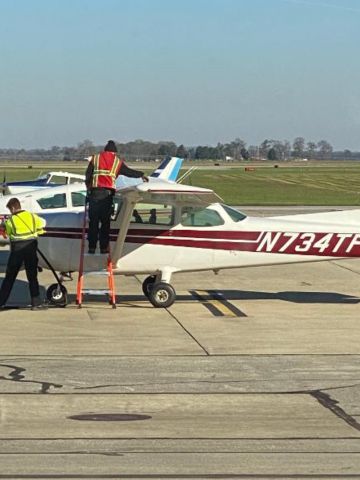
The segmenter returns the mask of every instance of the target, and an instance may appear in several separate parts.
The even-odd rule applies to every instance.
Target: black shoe
[[[38,304],[40,305],[35,305],[31,306],[31,310],[33,311],[40,310],[47,310],[48,308],[48,306],[44,304]]]
[[[95,249],[91,249],[93,248],[89,249],[91,248],[88,249],[88,254],[95,254]]]

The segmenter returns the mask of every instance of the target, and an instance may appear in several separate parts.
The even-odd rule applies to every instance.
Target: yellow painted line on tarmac
[[[246,317],[246,314],[239,309],[230,302],[220,293],[215,291],[209,290],[193,290],[191,292],[194,297],[201,301],[204,306],[215,316],[240,317]]]

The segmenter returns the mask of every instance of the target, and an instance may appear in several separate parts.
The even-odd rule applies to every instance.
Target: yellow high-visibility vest
[[[6,220],[5,225],[5,229],[8,236],[11,242],[33,239],[44,233],[45,220],[34,214],[24,210],[12,215]]]

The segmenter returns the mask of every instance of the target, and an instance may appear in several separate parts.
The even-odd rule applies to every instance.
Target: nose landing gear
[[[168,283],[160,281],[156,283],[156,277],[157,276],[153,275],[146,278],[143,282],[142,287],[144,295],[148,298],[152,305],[157,308],[168,308],[175,302],[176,298],[176,293],[173,287]]]
[[[67,291],[66,287],[61,284],[58,283],[54,283],[49,286],[46,292],[46,297],[50,304],[57,306],[65,307],[67,304]]]

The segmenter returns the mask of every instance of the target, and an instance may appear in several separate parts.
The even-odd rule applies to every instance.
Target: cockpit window
[[[131,223],[143,224],[162,225],[173,225],[174,221],[174,209],[171,205],[155,204],[145,204],[137,203],[134,209]]]
[[[175,210],[173,206],[160,204],[145,204],[137,203],[134,208],[130,222],[132,224],[157,225],[164,225],[169,226],[174,224],[174,216]],[[111,218],[112,222],[116,220],[123,204],[121,197],[115,195],[113,203],[113,212]]]
[[[73,177],[69,177],[68,180],[69,183],[72,184],[78,183],[82,183],[84,182],[81,178]]]
[[[82,191],[80,192],[71,192],[72,205],[73,207],[77,207],[84,206],[85,204],[86,195],[86,191]]]
[[[50,174],[40,174],[37,178],[37,180],[49,180],[50,178]]]
[[[226,212],[231,218],[233,221],[238,222],[244,220],[246,217],[246,215],[233,208],[226,205],[222,204],[222,206]]]
[[[212,209],[206,208],[183,207],[181,211],[181,223],[183,226],[202,227],[210,227],[222,225],[224,224],[224,221],[218,212]]]
[[[49,183],[55,183],[53,184],[63,185],[67,184],[67,177],[65,176],[53,175]]]
[[[42,209],[48,209],[65,208],[66,206],[66,195],[64,194],[54,194],[56,195],[41,198],[36,200]]]

